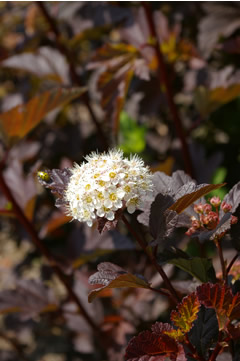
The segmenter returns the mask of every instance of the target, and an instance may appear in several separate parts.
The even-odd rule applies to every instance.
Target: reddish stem
[[[219,342],[218,342],[212,354],[211,353],[211,358],[210,356],[209,361],[215,361],[216,359],[216,358],[222,349],[221,343]]]
[[[98,334],[98,329],[95,323],[89,315],[81,303],[79,299],[75,293],[70,286],[66,277],[62,271],[56,263],[53,257],[38,236],[32,224],[25,215],[13,196],[11,191],[7,185],[4,179],[2,172],[0,172],[0,187],[7,199],[11,202],[13,210],[16,216],[20,222],[29,234],[31,237],[34,244],[39,251],[45,256],[49,263],[51,267],[57,275],[65,287],[69,296],[73,302],[77,305],[79,310],[84,318],[94,331],[94,332]]]
[[[176,131],[180,140],[182,148],[183,157],[186,171],[189,175],[193,176],[193,170],[192,163],[182,124],[177,108],[174,102],[174,98],[173,94],[168,75],[168,72],[165,64],[163,55],[161,51],[161,47],[158,38],[152,14],[151,2],[143,2],[142,4],[145,11],[146,16],[148,23],[151,35],[155,42],[155,49],[158,62],[158,75],[160,82],[164,85],[166,93],[166,97],[169,108],[175,125]]]
[[[176,304],[180,301],[179,297],[176,291],[172,285],[168,277],[161,266],[157,263],[157,261],[152,252],[147,249],[147,245],[131,226],[130,224],[124,215],[122,215],[122,219],[129,231],[134,237],[137,241],[152,263],[162,278],[165,284],[167,289],[170,291],[172,298]]]
[[[222,276],[223,280],[227,283],[227,278],[226,267],[223,255],[222,247],[221,243],[221,239],[217,239],[216,241],[216,245],[217,247],[220,260],[222,271]]]
[[[83,86],[83,83],[75,68],[75,64],[73,60],[74,58],[67,48],[63,43],[61,39],[61,34],[55,21],[53,17],[49,13],[43,1],[37,1],[36,3],[39,8],[44,16],[51,30],[54,34],[56,39],[56,46],[61,53],[65,56],[68,62],[70,74],[73,82],[79,86]],[[108,147],[108,143],[107,139],[97,118],[92,108],[88,94],[89,93],[84,93],[81,98],[84,101],[94,123],[100,137],[103,146],[106,150]]]
[[[239,255],[238,251],[236,254],[230,262],[228,266],[227,267],[226,271],[226,275],[228,275],[233,265],[239,256]]]

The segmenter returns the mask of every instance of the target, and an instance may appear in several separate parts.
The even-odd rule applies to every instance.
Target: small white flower
[[[129,213],[133,213],[151,193],[153,189],[152,176],[148,167],[145,166],[143,162],[136,154],[129,159],[123,157],[122,151],[118,150],[111,150],[107,153],[98,154],[94,152],[86,157],[86,161],[80,165],[76,164],[72,170],[72,175],[68,184],[65,195],[65,199],[68,205],[68,214],[79,221],[84,222],[91,226],[95,217],[103,217],[111,221],[114,220],[116,211],[126,207]]]

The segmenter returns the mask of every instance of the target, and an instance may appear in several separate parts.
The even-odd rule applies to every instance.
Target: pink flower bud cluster
[[[229,212],[232,208],[232,206],[224,201],[222,202],[220,198],[215,196],[210,199],[210,204],[208,203],[202,204],[204,203],[199,203],[194,205],[194,210],[197,214],[197,217],[193,216],[191,219],[192,223],[190,227],[185,234],[190,236],[196,232],[203,230],[212,230],[216,228],[220,220],[219,217],[219,208],[225,213]],[[231,216],[231,224],[235,224],[238,222],[238,218],[234,216]]]

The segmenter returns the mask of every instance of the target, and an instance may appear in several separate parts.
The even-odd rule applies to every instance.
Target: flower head
[[[68,214],[79,221],[84,222],[91,226],[95,217],[103,217],[110,221],[114,220],[116,211],[126,207],[129,213],[132,213],[142,205],[144,199],[151,194],[153,188],[152,175],[141,159],[135,155],[128,159],[123,157],[122,151],[118,150],[112,150],[107,153],[97,154],[99,153],[93,153],[86,157],[86,161],[80,165],[76,164],[71,171],[72,173],[65,192],[65,200],[68,206]]]

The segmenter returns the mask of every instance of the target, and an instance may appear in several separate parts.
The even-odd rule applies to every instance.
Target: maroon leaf
[[[216,312],[218,319],[220,329],[224,329],[228,323],[229,319],[231,321],[240,318],[240,295],[238,292],[234,297],[230,287],[226,285],[212,284],[208,283],[202,285],[197,288],[197,293],[199,301],[207,308],[214,308]]]
[[[139,77],[147,79],[149,78],[148,70],[145,63],[144,59],[142,59],[137,49],[133,46],[122,43],[113,45],[107,44],[100,48],[90,64],[88,66],[89,69],[99,69],[97,78],[96,89],[100,94],[101,104],[106,113],[106,118],[111,120],[111,125],[114,135],[117,134],[119,126],[119,118],[132,77],[136,73]]]
[[[158,217],[158,221],[157,222],[165,224],[165,219],[161,219],[161,214],[172,204],[173,204],[176,199],[176,194],[179,194],[180,189],[187,184],[191,183],[193,186],[197,183],[191,179],[192,178],[183,172],[185,171],[177,171],[172,174],[171,178],[163,172],[155,172],[153,176],[153,182],[154,186],[153,197],[155,197],[160,194],[163,196],[159,198],[154,207],[155,211],[154,212],[153,218]],[[154,203],[151,200],[144,203],[144,208],[140,209],[144,212],[138,216],[138,221],[149,227],[151,205]],[[159,204],[161,199],[162,199],[163,204]],[[158,212],[158,204],[161,208]],[[157,234],[156,233],[153,229],[153,234]],[[165,231],[160,233],[163,234],[166,232]],[[154,221],[151,225],[153,226]]]
[[[98,264],[98,272],[89,277],[89,283],[93,285],[96,284],[103,284],[104,286],[94,290],[89,293],[89,302],[91,302],[103,289],[112,288],[132,287],[135,288],[149,288],[150,286],[146,280],[141,276],[137,276],[129,273],[120,267],[112,263],[108,262]]]
[[[163,334],[161,335],[156,334],[149,331],[144,331],[137,336],[131,339],[127,347],[125,356],[126,360],[131,361],[147,361],[151,359],[151,361],[164,361],[166,356],[177,356],[178,352],[178,345],[176,341],[168,336]]]

